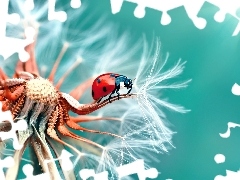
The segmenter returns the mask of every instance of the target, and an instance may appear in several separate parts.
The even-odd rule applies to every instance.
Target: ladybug
[[[129,94],[131,92],[132,88],[132,80],[127,77],[126,76],[113,73],[107,73],[99,76],[93,81],[92,88],[92,96],[94,100],[98,100],[98,102],[100,102],[102,98],[108,95],[109,95],[108,100],[110,101],[112,94],[117,93],[118,95],[118,100],[120,95],[119,91],[122,83],[127,89],[129,89],[127,94]]]

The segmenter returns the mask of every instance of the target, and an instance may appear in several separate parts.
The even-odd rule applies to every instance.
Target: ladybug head
[[[124,80],[124,85],[127,89],[132,88],[132,86],[133,84],[131,79],[126,78],[125,82]]]

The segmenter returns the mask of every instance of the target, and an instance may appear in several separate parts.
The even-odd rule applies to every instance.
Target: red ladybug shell
[[[118,76],[117,75],[119,74],[111,73],[107,73],[99,76],[93,81],[92,88],[92,96],[94,100],[98,100],[98,99],[108,95],[113,91],[115,90],[115,79],[114,75]]]

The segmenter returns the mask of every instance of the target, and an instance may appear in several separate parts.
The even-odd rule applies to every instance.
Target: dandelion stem
[[[133,98],[138,94],[133,93],[131,94],[123,94],[119,96],[115,96],[111,98],[111,102],[110,103],[108,99],[107,99],[100,103],[95,102],[90,104],[82,105],[80,107],[76,108],[72,107],[71,110],[79,115],[84,115],[89,114],[94,111],[103,107],[117,100],[123,99],[126,98]]]
[[[71,117],[70,117],[72,121],[77,122],[75,123],[89,122],[93,121],[106,120],[121,121],[121,120],[120,118],[108,117],[97,116],[93,116],[81,115],[83,116]]]
[[[58,57],[57,58],[50,74],[48,78],[51,82],[53,82],[55,74],[56,74],[56,71],[63,56],[67,50],[69,46],[69,45],[66,41],[66,44],[65,42],[60,52]]]
[[[66,121],[66,123],[69,127],[73,129],[78,130],[84,131],[92,133],[105,134],[115,137],[120,138],[124,138],[118,135],[107,132],[103,132],[95,130],[84,128],[80,126],[73,121],[72,121],[71,117],[70,120]]]
[[[81,57],[77,59],[69,69],[68,69],[66,73],[64,73],[64,74],[58,82],[55,87],[58,89],[60,89],[61,86],[65,79],[78,65],[82,62],[82,58]]]

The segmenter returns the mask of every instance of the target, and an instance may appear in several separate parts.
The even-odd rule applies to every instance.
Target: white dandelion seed
[[[134,91],[137,92],[137,100],[133,99],[125,99],[127,100],[117,102],[114,106],[104,108],[98,112],[98,116],[109,116],[112,114],[120,119],[121,123],[114,126],[108,122],[101,122],[102,127],[111,127],[112,132],[117,131],[124,137],[124,140],[116,139],[111,140],[106,146],[106,150],[103,154],[101,159],[103,163],[99,167],[99,171],[101,171],[108,166],[113,168],[126,163],[132,162],[138,159],[144,159],[147,163],[147,168],[156,159],[154,153],[159,153],[168,152],[171,147],[174,147],[171,141],[173,133],[169,128],[168,129],[165,115],[161,107],[164,107],[171,110],[183,113],[188,111],[181,106],[172,104],[162,99],[159,95],[162,89],[185,88],[190,80],[178,83],[167,84],[167,80],[174,78],[181,74],[183,71],[185,62],[178,61],[174,66],[167,70],[164,70],[164,66],[167,62],[168,56],[163,62],[159,56],[160,50],[160,44],[159,40],[156,40],[155,49],[152,58],[146,47],[141,47],[145,50],[138,49],[142,53],[140,61],[133,61],[131,66],[124,66],[125,70],[120,69],[125,75],[130,74],[137,79],[134,80]],[[100,72],[109,72],[108,68],[117,69],[121,64],[119,60],[115,67],[111,63],[108,67],[103,60],[96,66],[101,66],[102,68]],[[117,53],[112,55],[113,59],[120,58]],[[131,59],[133,58],[130,54],[127,59]],[[134,76],[132,72],[137,74]],[[106,67],[107,71],[103,68]]]

